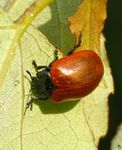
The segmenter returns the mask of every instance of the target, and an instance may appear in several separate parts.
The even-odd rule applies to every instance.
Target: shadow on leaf
[[[37,104],[42,112],[42,113],[47,114],[53,114],[64,113],[70,110],[77,105],[78,101],[74,101],[59,103],[54,103],[50,100],[43,101],[39,100],[34,101],[35,104]]]

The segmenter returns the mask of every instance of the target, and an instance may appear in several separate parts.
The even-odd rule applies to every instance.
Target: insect
[[[93,51],[89,50],[80,51],[73,53],[72,52],[68,55],[62,58],[58,59],[58,50],[55,50],[54,54],[54,58],[56,58],[47,66],[37,66],[36,62],[34,60],[32,63],[36,71],[36,76],[32,76],[30,72],[28,71],[26,72],[30,75],[31,81],[31,92],[34,97],[41,100],[46,100],[50,98],[51,98],[53,102],[62,102],[71,99],[79,98],[87,95],[93,91],[98,85],[102,78],[104,71],[103,65],[101,60],[99,56]],[[27,109],[31,103],[32,105],[32,98],[27,104]]]

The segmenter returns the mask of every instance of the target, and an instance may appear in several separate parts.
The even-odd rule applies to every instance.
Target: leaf
[[[110,70],[104,49],[104,39],[102,35],[101,40],[101,47],[102,51],[101,56],[105,66],[105,74],[104,79],[106,88],[104,88],[103,83],[91,94],[80,101],[68,102],[60,104],[55,104],[48,101],[35,101],[33,107],[33,112],[27,110],[25,117],[23,114],[30,87],[29,81],[25,78],[29,78],[25,71],[27,70],[31,71],[34,76],[35,72],[32,66],[32,59],[36,60],[37,64],[45,65],[49,63],[53,58],[54,47],[41,32],[36,29],[40,24],[46,26],[47,22],[51,19],[52,12],[50,7],[48,7],[38,16],[34,22],[32,22],[39,12],[46,6],[45,2],[49,3],[49,1],[43,0],[41,4],[35,5],[30,5],[39,1],[31,1],[29,4],[24,1],[17,0],[7,4],[0,12],[0,39],[1,43],[0,54],[1,61],[0,68],[0,131],[0,149],[9,150],[16,150],[21,149],[26,150],[30,149],[53,150],[69,150],[73,149],[77,150],[80,149],[85,150],[87,149],[92,150],[97,149],[99,138],[106,133],[108,117],[106,117],[108,113],[106,110],[107,108],[107,95],[113,90],[112,83],[112,78],[110,74]],[[53,5],[56,9],[56,14],[60,13],[60,17],[54,19],[56,23],[62,27],[66,25],[66,16],[61,12],[64,2],[56,1]],[[65,47],[67,47],[66,39],[68,39],[69,35],[62,36],[64,31],[61,27],[58,43],[64,43]],[[69,4],[76,9],[76,2],[79,3],[79,1],[69,1],[64,4],[66,4],[65,8],[69,9]],[[54,29],[53,30],[48,33],[53,34]],[[47,28],[47,34],[50,29],[52,28]],[[57,39],[57,35],[54,34]]]
[[[46,35],[51,43],[62,50],[65,54],[73,47],[74,43],[73,35],[71,34],[68,23],[68,17],[74,14],[78,6],[80,5],[81,1],[82,0],[74,0],[76,1],[70,0],[66,0],[64,4],[61,0],[57,0],[52,3],[50,8],[45,9],[40,15],[41,16],[36,18],[36,22],[35,24],[40,30],[44,35]],[[48,11],[52,15],[46,15]],[[48,21],[47,19],[48,17]],[[40,20],[41,18],[41,22]]]
[[[71,31],[78,37],[79,32],[81,31],[82,33],[82,43],[80,49],[84,50],[87,49],[98,51],[100,50],[100,35],[102,30],[104,26],[104,22],[106,18],[106,0],[85,0],[80,6],[75,15],[69,18],[70,26]]]

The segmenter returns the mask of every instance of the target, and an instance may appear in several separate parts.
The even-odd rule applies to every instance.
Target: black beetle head
[[[41,70],[43,71],[37,72],[35,77],[32,77],[30,72],[28,71],[26,72],[30,75],[31,79],[31,89],[32,95],[39,99],[44,100],[48,100],[46,99],[50,98],[51,94],[55,88],[55,87],[52,83],[51,79],[50,72],[46,70]]]

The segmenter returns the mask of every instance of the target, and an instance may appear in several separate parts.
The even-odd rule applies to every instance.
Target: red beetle
[[[99,57],[95,52],[89,50],[85,50],[83,51],[75,52],[68,56],[60,59],[54,62],[51,66],[50,71],[51,77],[53,84],[54,85],[58,88],[57,89],[53,91],[51,96],[53,100],[53,101],[58,102],[64,101],[64,100],[76,98],[85,96],[93,91],[97,86],[101,80],[104,72],[103,65],[100,58]]]
[[[51,99],[55,102],[62,102],[71,99],[79,98],[87,95],[93,91],[98,85],[102,78],[104,71],[102,62],[100,58],[94,51],[89,50],[85,50],[83,51],[79,51],[71,54],[65,57],[58,59],[58,55],[56,50],[55,53],[55,60],[48,65],[50,66],[37,66],[34,60],[33,64],[37,72],[35,77],[34,78],[28,70],[27,72],[31,78],[31,88],[32,96],[36,97],[38,99],[42,100],[46,100],[51,97]],[[32,102],[32,100],[27,104],[27,109],[29,106]]]

